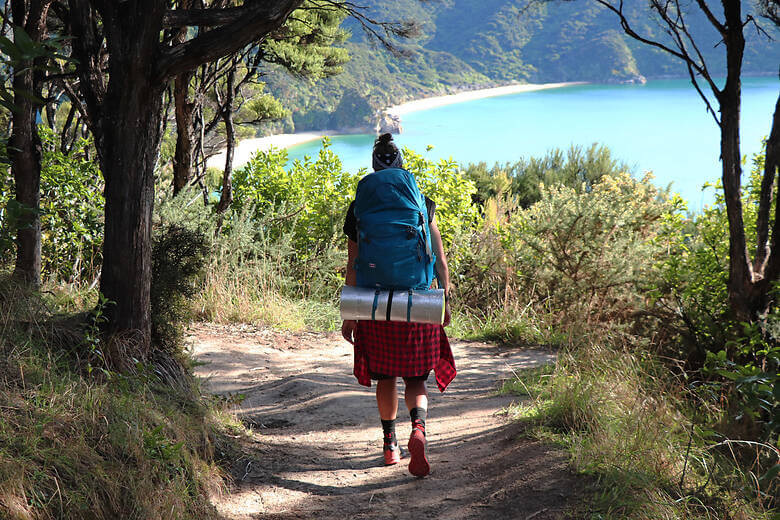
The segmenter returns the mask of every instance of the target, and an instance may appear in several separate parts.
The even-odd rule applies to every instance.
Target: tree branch
[[[703,58],[697,46],[693,43],[694,50],[700,62],[693,59],[686,48],[685,41],[694,42],[687,29],[677,2],[674,3],[677,20],[673,20],[668,13],[669,7],[672,2],[668,0],[664,6],[657,0],[651,0],[651,8],[656,10],[668,28],[667,34],[675,41],[676,49],[657,41],[639,35],[633,28],[623,12],[623,1],[620,0],[617,8],[607,0],[595,0],[601,5],[611,11],[618,16],[623,31],[632,38],[647,45],[657,48],[682,60],[686,65],[693,85],[718,125],[721,125],[720,119],[698,83],[697,76],[703,77],[716,97],[720,95],[720,91],[712,79]]]
[[[102,46],[103,39],[92,22],[95,17],[90,4],[83,0],[67,0],[70,8],[68,20],[66,21],[75,37],[72,42],[73,53],[79,61],[79,86],[86,106],[83,115],[95,137],[99,141],[103,139],[103,130],[101,126],[103,107],[103,102],[107,89],[102,64]],[[101,150],[102,146],[97,146],[97,150]],[[92,117],[86,118],[87,113]]]
[[[254,41],[260,41],[284,22],[294,9],[300,6],[303,0],[255,0],[240,8],[243,12],[240,18],[200,35],[185,43],[168,48],[162,52],[156,66],[155,75],[159,81],[165,81],[177,74],[227,55]]]
[[[726,35],[726,26],[719,21],[714,15],[704,0],[695,0],[700,9],[706,16],[709,21],[723,37]]]
[[[246,13],[246,8],[242,7],[232,7],[234,8],[214,9],[182,9],[170,10],[166,12],[163,18],[163,27],[168,28],[191,27],[215,27],[233,23],[241,19]]]

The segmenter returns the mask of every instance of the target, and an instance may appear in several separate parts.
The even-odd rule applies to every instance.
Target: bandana
[[[383,154],[379,153],[374,153],[372,156],[372,165],[375,171],[391,168],[401,168],[403,165],[403,157],[400,151],[397,150],[391,153],[387,153]]]

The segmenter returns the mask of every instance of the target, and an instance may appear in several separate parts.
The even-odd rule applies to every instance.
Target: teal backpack
[[[391,168],[368,174],[360,180],[357,187],[354,210],[357,223],[358,245],[358,256],[355,262],[356,280],[358,286],[393,290],[428,289],[433,281],[435,256],[432,251],[427,209],[424,196],[420,192],[414,176],[405,169]]]

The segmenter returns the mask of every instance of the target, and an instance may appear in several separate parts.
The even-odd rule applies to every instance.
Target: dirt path
[[[408,457],[399,466],[385,467],[381,464],[381,432],[372,389],[359,386],[352,375],[352,349],[336,334],[280,333],[250,328],[197,325],[191,332],[195,357],[206,364],[196,370],[214,393],[246,395],[237,412],[245,423],[252,426],[255,440],[251,457],[237,461],[234,468],[235,485],[231,493],[218,499],[217,507],[225,517],[233,519],[448,519],[557,519],[579,503],[581,482],[566,469],[566,455],[536,442],[522,439],[519,428],[498,413],[513,399],[495,395],[498,379],[509,377],[511,371],[553,360],[549,352],[506,350],[476,342],[452,342],[459,374],[444,394],[440,394],[431,380],[428,426],[428,452],[433,472],[425,479],[418,479],[407,474]],[[404,448],[409,432],[408,413],[401,402],[398,425],[399,441]]]

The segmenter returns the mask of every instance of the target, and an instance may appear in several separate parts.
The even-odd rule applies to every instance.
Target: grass
[[[0,480],[0,517],[14,519],[93,518],[97,519],[218,518],[208,496],[221,492],[225,476],[216,463],[227,433],[237,428],[230,416],[221,412],[218,403],[202,398],[195,380],[185,377],[178,385],[162,384],[151,367],[141,367],[136,375],[123,375],[106,370],[88,371],[74,354],[82,345],[62,342],[62,338],[77,338],[81,332],[61,330],[69,325],[55,324],[50,311],[56,309],[57,292],[31,295],[3,281],[0,303]]]
[[[670,519],[755,520],[776,518],[768,500],[759,498],[749,472],[723,452],[713,448],[716,443],[704,425],[716,422],[719,410],[701,404],[696,410],[691,407],[693,396],[680,382],[659,377],[661,371],[652,356],[639,354],[632,350],[591,344],[560,353],[556,365],[520,372],[516,379],[505,382],[502,391],[532,397],[514,406],[508,412],[515,418],[528,424],[534,437],[562,444],[569,450],[574,468],[580,472],[594,476],[597,482],[594,501],[581,517],[595,519]]]
[[[566,343],[567,336],[559,332],[556,326],[556,316],[551,314],[545,315],[536,311],[530,306],[519,308],[515,305],[492,312],[480,312],[455,304],[453,311],[453,321],[447,332],[455,337],[517,346],[540,345],[560,345]]]
[[[193,303],[198,319],[218,323],[245,323],[268,326],[273,328],[296,331],[307,330],[335,330],[340,324],[338,309],[335,305],[312,298],[295,298],[284,295],[280,276],[264,264],[246,262],[239,267],[228,269],[223,265],[217,263],[209,268],[205,277],[203,289]]]

